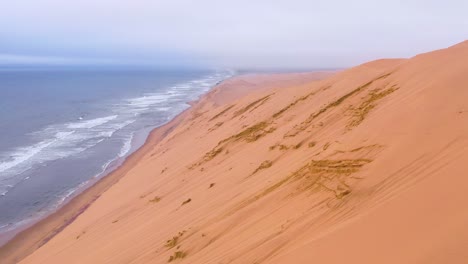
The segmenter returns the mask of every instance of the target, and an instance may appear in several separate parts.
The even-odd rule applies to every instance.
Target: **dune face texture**
[[[177,126],[167,132],[162,140],[148,142],[149,149],[126,173],[122,178],[98,198],[66,228],[20,263],[394,263],[468,263],[468,41],[449,48],[421,55],[405,60],[381,60],[368,63],[332,75],[302,74],[239,77],[223,82],[178,118]]]

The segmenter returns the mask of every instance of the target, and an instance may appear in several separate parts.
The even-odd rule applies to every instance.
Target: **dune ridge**
[[[225,81],[193,105],[161,140],[146,143],[147,151],[125,173],[118,181],[105,191],[68,226],[20,263],[339,263],[464,263],[468,258],[468,213],[466,209],[468,141],[468,41],[449,48],[419,55],[409,59],[379,60],[333,74],[300,74],[263,76],[242,76]]]

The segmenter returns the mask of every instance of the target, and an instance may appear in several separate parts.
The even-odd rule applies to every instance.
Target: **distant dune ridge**
[[[150,139],[136,162],[127,163],[124,175],[101,195],[70,224],[20,263],[328,263],[468,263],[468,247],[468,41],[449,48],[419,55],[410,59],[377,60],[337,73],[283,74],[235,77],[220,84],[170,124],[160,129],[162,135]]]

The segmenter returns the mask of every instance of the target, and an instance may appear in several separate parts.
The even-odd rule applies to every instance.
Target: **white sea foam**
[[[62,195],[58,201],[56,202],[55,206],[56,208],[60,206],[69,198],[73,195],[79,190],[89,183],[89,180],[81,183],[76,187],[70,189],[65,192],[65,195]]]
[[[78,122],[67,124],[67,128],[72,129],[76,129],[85,128],[87,129],[102,125],[117,118],[119,116],[115,115],[110,116],[104,117]]]
[[[124,143],[122,147],[118,156],[120,157],[124,157],[131,149],[132,145],[131,144],[134,136],[132,133],[124,142]]]
[[[109,105],[108,114],[105,116],[87,120],[81,116],[78,120],[52,125],[29,135],[36,143],[14,149],[1,153],[0,160],[0,197],[5,196],[12,187],[7,187],[6,185],[14,186],[20,182],[29,178],[15,176],[41,163],[45,165],[50,161],[66,158],[83,152],[110,138],[123,136],[124,140],[119,152],[114,158],[107,161],[101,168],[101,172],[94,176],[98,177],[107,172],[111,164],[129,154],[132,150],[133,134],[138,127],[158,124],[147,123],[143,118],[148,118],[148,122],[161,121],[168,121],[189,106],[185,103],[195,99],[225,78],[231,77],[235,73],[217,73],[199,79],[174,85],[166,89],[144,94],[140,96],[125,100],[118,104]],[[71,188],[58,197],[57,206],[63,203],[88,182],[84,182],[75,188]],[[155,117],[154,111],[165,111],[164,115]],[[128,126],[137,121],[136,125],[128,128]],[[115,132],[124,130],[116,136]]]
[[[19,147],[9,152],[2,154],[6,158],[0,159],[0,172],[3,179],[13,177],[31,168],[35,165],[44,163],[48,161],[57,160],[78,154],[102,142],[107,138],[112,137],[114,133],[135,122],[136,119],[115,122],[117,115],[107,117],[90,120],[80,123],[61,125],[55,125],[33,134],[34,137],[45,138],[37,143],[29,146]],[[20,178],[12,182],[16,184],[20,182]],[[72,126],[75,130],[70,130]]]
[[[60,132],[56,133],[54,138],[42,141],[38,143],[31,146],[18,148],[17,150],[10,154],[10,159],[7,160],[0,163],[0,172],[4,172],[9,169],[14,167],[30,159],[48,147],[60,140],[61,140],[74,133],[76,131],[70,131],[68,132]]]
[[[103,174],[107,169],[110,164],[116,160],[116,158],[114,158],[109,160],[101,166],[101,171],[95,175],[94,174],[94,178],[97,178]]]
[[[157,107],[156,110],[159,111],[167,111],[171,110],[171,107]]]
[[[128,102],[130,106],[137,108],[143,108],[166,101],[168,99],[168,95],[164,94],[151,94],[140,97],[129,99]]]

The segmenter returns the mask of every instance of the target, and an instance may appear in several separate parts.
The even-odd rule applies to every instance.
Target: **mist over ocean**
[[[21,71],[0,71],[0,234],[40,217],[57,208],[89,183],[106,174],[120,164],[123,159],[143,144],[149,132],[154,128],[167,122],[189,106],[187,102],[196,99],[217,83],[233,75],[232,71],[191,71],[169,72],[124,70],[94,71],[72,70],[62,71],[47,70],[37,71]]]

